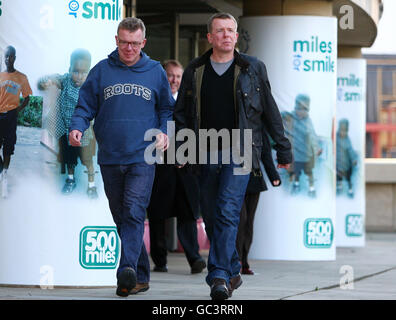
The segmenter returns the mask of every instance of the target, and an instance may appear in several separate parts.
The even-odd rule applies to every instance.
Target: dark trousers
[[[164,166],[163,167],[157,166],[155,181],[158,183],[154,185],[151,201],[161,201],[162,206],[157,204],[149,206],[148,211],[150,231],[150,254],[155,266],[162,267],[167,264],[166,218],[162,218],[163,216],[168,217],[173,216],[177,216],[177,232],[178,238],[183,248],[190,267],[199,257],[200,259],[196,220],[194,216],[191,212],[190,206],[186,192],[180,177],[176,173],[177,168]]]
[[[16,134],[17,128],[17,119],[18,113],[16,109],[11,110],[6,113],[0,113],[0,149],[3,148],[3,155],[4,157],[13,155],[17,138]]]
[[[201,258],[199,252],[199,246],[197,238],[197,227],[195,219],[187,219],[177,218],[177,236],[182,246],[190,267],[197,259]],[[167,265],[167,257],[166,226],[166,219],[149,219],[150,233],[150,255],[155,265],[161,267]]]
[[[215,278],[224,279],[228,284],[230,278],[233,278],[239,274],[241,266],[236,248],[236,242],[240,213],[249,178],[249,174],[243,175],[238,175],[234,174],[234,168],[241,167],[233,162],[230,164],[209,164],[201,166],[200,183],[200,191],[202,215],[205,225],[205,229],[210,242],[210,247],[208,261],[208,275],[205,280],[210,286]],[[222,159],[221,151],[218,159]]]
[[[155,170],[155,166],[144,163],[138,163],[127,165],[100,165],[106,195],[108,199],[110,208],[121,242],[121,256],[119,266],[117,271],[117,275],[126,267],[131,267],[137,272],[137,282],[142,283],[149,282],[150,274],[149,258],[143,241],[145,216],[151,193]]]
[[[248,256],[250,248],[252,243],[253,237],[253,231],[254,219],[259,199],[260,193],[247,193],[245,196],[240,215],[240,220],[237,237],[236,243],[238,254],[241,260],[242,268],[250,268],[248,261]]]

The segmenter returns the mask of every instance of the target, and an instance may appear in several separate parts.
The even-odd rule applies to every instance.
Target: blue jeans
[[[149,282],[150,278],[150,267],[148,255],[143,241],[146,210],[150,200],[155,171],[155,166],[144,163],[137,163],[128,165],[101,165],[100,167],[104,185],[104,189],[109,202],[109,206],[121,241],[121,256],[119,266],[117,272],[117,277],[122,270],[126,267],[131,267],[137,272],[137,283],[144,283]]]
[[[206,283],[210,286],[214,278],[222,278],[229,284],[229,279],[238,275],[241,267],[238,254],[236,248],[236,240],[238,229],[240,214],[249,178],[249,174],[243,175],[235,175],[233,171],[235,167],[241,167],[232,162],[229,164],[221,164],[221,154],[219,154],[219,164],[213,164],[201,165],[200,182],[200,199],[202,216],[205,224],[205,229],[210,242],[210,247],[208,261],[208,274],[206,278]]]

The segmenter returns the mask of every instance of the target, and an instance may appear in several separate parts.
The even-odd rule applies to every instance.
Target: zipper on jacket
[[[201,89],[203,76],[205,65],[203,65],[194,70],[195,88],[195,90],[193,90],[195,93],[194,100],[195,98],[196,106],[197,117],[198,127],[198,131],[201,127]]]
[[[239,78],[240,72],[240,67],[236,64],[235,63],[234,72],[234,86],[233,90],[234,98],[234,103],[235,121],[235,128],[238,129],[239,127],[239,115],[237,103],[237,83]]]

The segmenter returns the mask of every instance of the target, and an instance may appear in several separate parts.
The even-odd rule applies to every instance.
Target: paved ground
[[[284,261],[273,261],[251,260],[251,267],[256,271],[256,275],[243,277],[244,284],[234,294],[230,301],[277,300],[396,300],[396,233],[388,234],[371,233],[366,235],[366,246],[362,248],[337,248],[337,257],[335,261],[312,262]],[[204,281],[207,271],[197,275],[191,275],[187,262],[183,254],[179,253],[169,253],[169,273],[151,273],[150,291],[130,297],[122,300],[135,300],[186,301],[190,300],[209,301],[209,289]],[[115,287],[87,288],[56,288],[44,290],[40,288],[0,286],[0,300],[121,300],[115,294]],[[38,143],[40,135],[38,130],[23,129],[25,133],[18,136],[19,142],[18,155],[14,160],[14,166],[24,168],[25,172],[42,169],[42,165],[38,166],[38,163],[46,163],[49,171],[56,170],[54,155],[50,155],[45,160],[38,148],[45,148]],[[354,279],[353,283],[348,283],[345,279]],[[207,258],[207,252],[201,253]],[[18,174],[24,173],[19,170]]]
[[[273,261],[251,260],[251,266],[257,273],[252,276],[243,276],[243,285],[236,291],[230,300],[376,300],[396,300],[396,234],[381,234],[371,233],[366,235],[367,239],[366,246],[362,248],[338,248],[336,261],[311,262],[285,261]],[[209,300],[209,289],[204,282],[206,271],[197,275],[191,275],[186,259],[182,253],[169,253],[169,269],[168,273],[151,272],[151,289],[145,293],[127,297],[128,300]],[[120,300],[115,294],[115,287],[89,288],[60,288],[48,289],[16,287],[0,287],[0,299],[6,299],[17,300],[21,299],[68,300]],[[349,277],[355,281],[348,284],[345,277]],[[207,252],[203,252],[203,256],[207,256]]]

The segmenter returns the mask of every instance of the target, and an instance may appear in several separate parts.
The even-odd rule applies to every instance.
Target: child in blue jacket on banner
[[[59,150],[58,155],[58,160],[61,164],[61,173],[65,173],[65,166],[67,169],[67,177],[62,192],[64,194],[71,194],[76,187],[75,168],[77,165],[78,158],[87,169],[88,177],[88,184],[87,195],[91,198],[97,198],[97,192],[94,180],[95,171],[93,162],[93,158],[96,152],[96,144],[94,134],[91,126],[85,131],[81,143],[81,147],[73,147],[68,143],[69,125],[78,100],[79,91],[87,76],[90,69],[91,61],[91,55],[86,49],[75,49],[71,55],[69,72],[63,75],[57,74],[43,77],[38,82],[38,88],[41,90],[47,90],[50,86],[54,86],[60,90],[58,97],[54,106],[50,109],[45,125],[50,134],[58,141]]]

